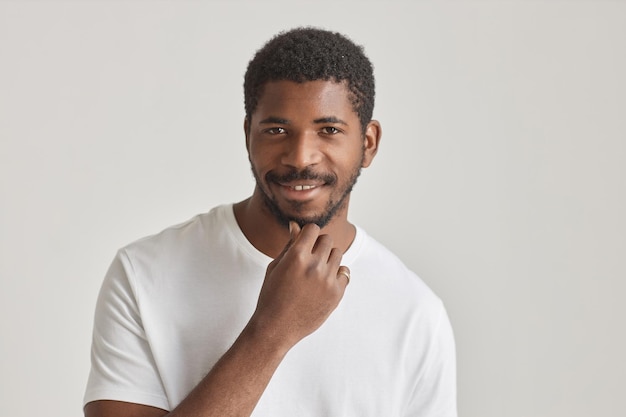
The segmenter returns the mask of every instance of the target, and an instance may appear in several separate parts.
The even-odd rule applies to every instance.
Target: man
[[[301,27],[275,36],[251,59],[244,79],[246,145],[256,185],[251,197],[237,204],[220,206],[185,223],[129,245],[118,253],[106,276],[97,304],[92,351],[92,368],[85,396],[86,417],[218,416],[456,416],[454,342],[446,312],[440,300],[390,252],[347,220],[350,193],[362,168],[370,165],[378,149],[382,127],[373,119],[374,85],[372,66],[360,47],[338,33]]]

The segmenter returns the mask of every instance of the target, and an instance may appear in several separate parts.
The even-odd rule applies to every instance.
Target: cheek
[[[249,148],[248,157],[249,160],[253,167],[257,170],[261,169],[263,166],[267,165],[267,159],[258,149],[253,146]]]
[[[277,146],[272,146],[268,144],[262,146],[255,142],[257,141],[252,141],[248,149],[248,153],[249,159],[257,165],[269,164],[277,158],[280,153],[280,149],[277,149]]]
[[[335,159],[336,166],[340,166],[344,173],[351,173],[357,169],[361,168],[364,161],[364,153],[362,149],[357,150],[352,150],[348,152],[343,153],[340,158]]]
[[[263,188],[268,188],[265,179],[268,172],[275,170],[275,167],[272,163],[265,159],[261,158],[257,155],[251,153],[249,155],[250,165],[253,172],[258,182]]]

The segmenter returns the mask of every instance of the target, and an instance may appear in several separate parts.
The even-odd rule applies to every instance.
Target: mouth
[[[299,202],[309,201],[318,196],[325,184],[324,182],[314,183],[309,180],[305,182],[300,181],[286,182],[278,182],[280,193],[286,200],[291,201],[301,201]]]
[[[336,177],[331,174],[314,172],[309,168],[299,172],[293,171],[281,174],[270,172],[265,176],[268,185],[275,187],[276,197],[281,196],[280,198],[292,204],[311,204],[324,195],[324,191],[333,186],[336,182]]]
[[[274,189],[274,198],[277,198],[277,202],[281,200],[292,207],[298,206],[303,210],[305,206],[310,208],[325,204],[324,202],[327,197],[327,192],[333,184],[334,176],[313,173],[309,171],[299,173],[294,172],[278,175],[271,173],[266,176],[267,184]]]
[[[306,191],[314,189],[319,187],[321,185],[308,184],[294,185],[284,184],[280,184],[281,186],[289,188],[290,190],[297,191]]]

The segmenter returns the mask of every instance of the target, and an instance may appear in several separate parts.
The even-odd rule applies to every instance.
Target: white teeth
[[[316,187],[313,185],[297,185],[293,187],[294,190],[299,191],[305,190],[309,190]]]

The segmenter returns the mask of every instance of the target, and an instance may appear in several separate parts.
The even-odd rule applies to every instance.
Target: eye
[[[333,135],[339,133],[341,133],[341,131],[335,127],[331,126],[326,126],[321,129],[322,133],[329,135]]]
[[[280,127],[274,127],[266,129],[263,132],[271,135],[277,135],[286,133],[286,131],[284,128]]]

